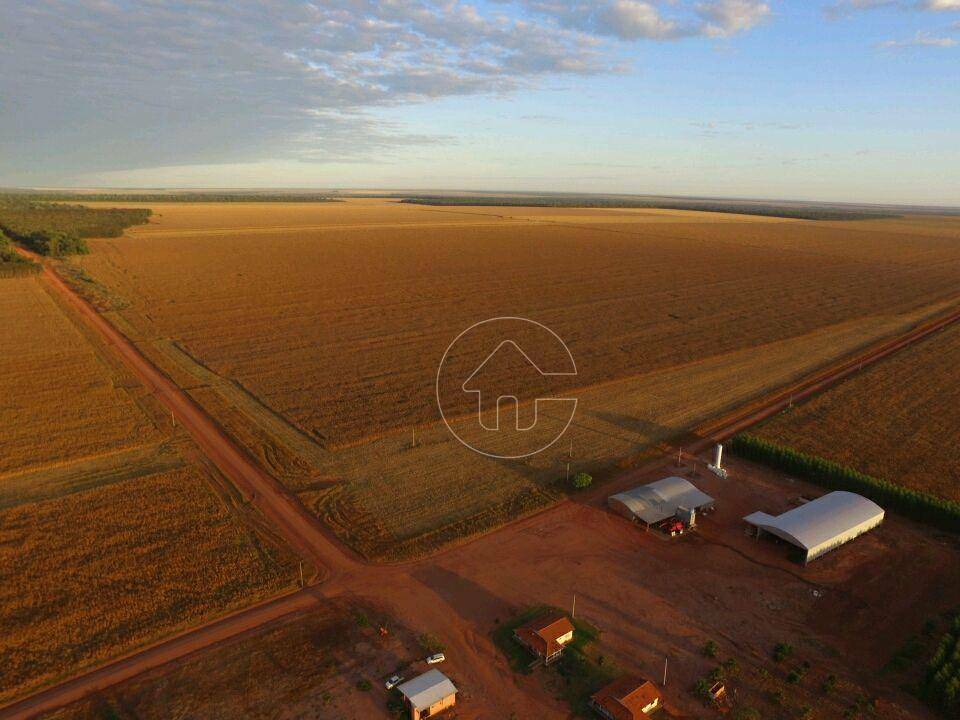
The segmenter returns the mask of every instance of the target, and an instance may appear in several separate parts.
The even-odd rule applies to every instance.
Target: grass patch
[[[601,654],[595,646],[601,635],[600,629],[579,618],[570,618],[574,628],[574,640],[566,646],[560,659],[545,669],[551,685],[576,714],[589,717],[590,710],[587,704],[590,696],[604,685],[612,681],[619,673],[615,665]],[[508,661],[513,672],[531,674],[534,656],[514,639],[513,634],[517,628],[543,613],[565,612],[561,609],[547,605],[536,605],[526,609],[506,622],[500,623],[491,634],[494,643]]]

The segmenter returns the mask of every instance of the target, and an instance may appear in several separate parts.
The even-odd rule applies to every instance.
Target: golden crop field
[[[15,470],[19,472],[34,466],[51,466],[159,440],[161,436],[135,402],[135,381],[117,374],[102,362],[96,351],[44,290],[38,278],[5,279],[0,284],[0,321],[2,325],[3,351],[0,355],[0,476]]]
[[[50,720],[88,720],[110,718],[117,720],[169,720],[173,718],[202,718],[206,720],[276,720],[316,720],[323,718],[342,720],[363,720],[381,715],[384,702],[382,693],[357,691],[356,682],[365,679],[378,687],[381,676],[388,675],[421,653],[413,633],[366,606],[328,598],[323,606],[296,620],[264,630],[250,637],[215,648],[174,666],[131,681],[91,699],[81,701],[52,715]],[[391,629],[387,638],[377,636],[376,626],[382,621]],[[356,619],[361,617],[370,620],[362,628]]]
[[[0,670],[0,702],[182,628],[277,593],[295,581],[291,553],[255,530],[261,523],[226,480],[185,458],[196,456],[183,432],[173,427],[154,399],[44,288],[43,278],[0,280],[0,324],[3,343],[0,358]]]
[[[960,448],[956,442],[960,419],[960,326],[952,325],[926,340],[866,369],[827,392],[769,421],[755,432],[759,436],[854,468],[867,474],[960,502]]]
[[[0,638],[0,701],[9,699],[29,689],[128,651],[160,636],[189,627],[292,586],[294,574],[290,556],[264,544],[235,517],[208,486],[203,470],[192,467],[115,483],[111,485],[0,510],[0,624],[5,629]]]
[[[840,222],[814,222],[678,211],[553,208],[434,208],[371,200],[312,205],[270,204],[154,205],[155,219],[122,238],[93,241],[94,253],[82,259],[84,273],[120,302],[112,315],[151,357],[172,374],[275,474],[294,488],[348,540],[372,558],[415,554],[551,502],[573,440],[573,463],[598,470],[650,444],[944,307],[960,281],[960,220],[932,217]],[[576,359],[578,374],[550,386],[578,390],[582,410],[561,446],[526,463],[491,461],[461,448],[438,422],[434,387],[438,362],[454,336],[478,320],[501,315],[527,316],[556,330]],[[481,362],[489,348],[468,345],[457,358],[464,367]],[[519,391],[521,399],[543,396],[548,381],[531,381]],[[411,450],[411,427],[418,427],[418,448]]]

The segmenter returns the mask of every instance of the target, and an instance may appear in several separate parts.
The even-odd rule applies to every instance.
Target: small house
[[[626,675],[619,678],[591,696],[589,704],[598,714],[607,720],[636,720],[648,716],[661,706],[661,694],[653,683],[635,676]]]
[[[565,614],[556,612],[546,612],[517,628],[514,632],[514,638],[547,665],[560,657],[565,646],[573,640],[574,626],[570,620]]]
[[[424,718],[432,717],[455,705],[457,689],[451,681],[442,672],[433,669],[398,686],[397,690],[403,695],[405,702],[410,711],[410,720],[420,720]]]

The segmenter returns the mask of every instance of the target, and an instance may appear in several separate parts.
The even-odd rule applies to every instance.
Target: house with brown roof
[[[661,706],[661,695],[656,686],[651,682],[635,676],[626,675],[619,678],[591,696],[590,705],[597,713],[608,720],[637,720],[651,714]]]
[[[565,614],[556,612],[546,612],[517,628],[514,632],[514,638],[547,665],[560,657],[565,646],[573,640],[574,626],[570,620]]]

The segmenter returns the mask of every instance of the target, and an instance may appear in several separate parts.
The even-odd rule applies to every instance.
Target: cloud
[[[707,0],[690,4],[671,0],[665,12],[663,3],[649,2],[645,0],[597,0],[590,2],[555,0],[526,0],[525,4],[528,10],[541,16],[553,18],[562,26],[605,37],[611,37],[626,41],[640,40],[670,41],[693,37],[727,38],[752,29],[770,16],[771,11],[768,3],[755,0]]]
[[[376,160],[411,144],[449,141],[383,122],[389,109],[458,96],[509,94],[540,87],[558,77],[585,77],[625,71],[621,43],[643,39],[670,40],[686,37],[729,37],[753,28],[769,11],[766,4],[749,0],[671,1],[663,6],[637,0],[578,1],[508,0],[481,6],[455,0],[280,0],[213,2],[206,0],[36,0],[0,4],[0,98],[0,157],[4,158],[4,176],[50,177],[76,167],[88,171],[294,158],[333,162],[365,158]]]
[[[697,7],[699,14],[707,21],[703,29],[704,34],[714,37],[730,37],[750,30],[769,18],[771,11],[768,3],[751,0],[723,0],[712,3],[700,3]]]
[[[884,49],[898,49],[914,47],[933,47],[946,48],[956,46],[958,43],[956,39],[948,37],[938,37],[922,32],[918,32],[913,38],[902,40],[891,39],[878,43],[877,47]]]
[[[840,0],[823,8],[829,18],[836,19],[850,15],[856,12],[885,8],[894,8],[902,10],[908,10],[938,12],[960,11],[960,0]]]

